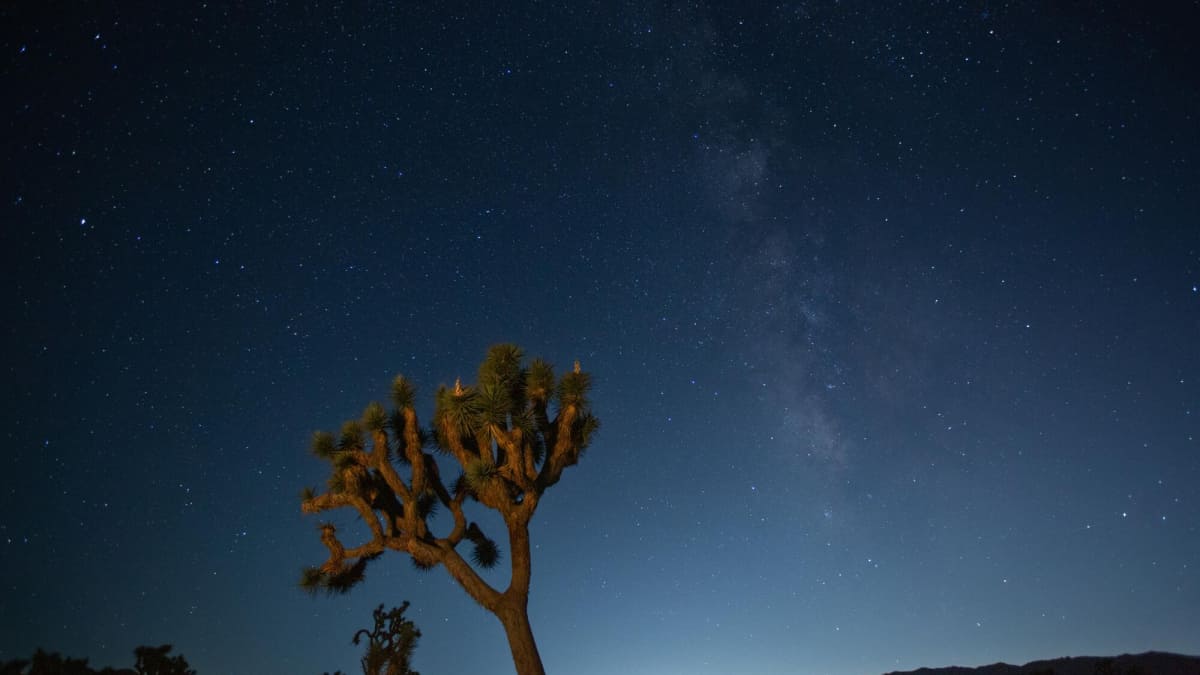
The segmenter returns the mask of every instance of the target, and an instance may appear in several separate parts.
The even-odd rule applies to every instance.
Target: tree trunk
[[[512,574],[510,584],[494,610],[505,629],[516,669],[517,675],[544,675],[544,670],[528,618],[528,603],[532,566],[528,521],[533,511],[523,512],[517,506],[504,513],[509,538]]]
[[[508,603],[497,609],[496,614],[504,627],[514,662],[517,675],[546,675],[537,648],[528,618],[527,610],[523,603]]]

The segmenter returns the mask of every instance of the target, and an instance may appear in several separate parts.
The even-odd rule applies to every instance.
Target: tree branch
[[[412,406],[408,406],[403,409],[402,413],[404,421],[403,450],[404,454],[412,468],[412,479],[411,483],[413,492],[419,495],[423,493],[426,487],[426,468],[422,451],[417,418]]]
[[[348,495],[341,493],[328,493],[329,492],[302,501],[301,506],[302,513],[309,514],[313,514],[342,507],[352,505]]]
[[[407,511],[413,500],[413,494],[395,469],[385,452],[379,452],[373,458],[373,468],[379,472],[389,487],[401,501]],[[383,432],[379,432],[378,436],[384,436],[384,441],[386,445],[386,436]]]
[[[579,408],[575,405],[566,405],[560,411],[557,417],[552,424],[554,431],[553,444],[547,448],[548,457],[543,465],[537,481],[538,490],[543,491],[560,481],[562,470],[576,463],[578,459],[578,449],[573,447],[571,429],[579,413]]]
[[[442,551],[441,561],[452,578],[479,604],[490,611],[494,611],[502,595],[479,576],[466,560],[461,557],[449,542],[441,540],[433,545]]]

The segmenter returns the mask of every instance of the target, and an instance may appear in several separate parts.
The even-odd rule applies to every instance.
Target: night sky
[[[379,603],[412,602],[409,614],[424,633],[413,665],[425,674],[514,672],[501,625],[438,570],[421,574],[399,553],[372,564],[367,582],[346,596],[308,596],[297,587],[301,567],[325,560],[315,517],[300,514],[299,490],[324,482],[328,466],[308,453],[310,434],[356,416],[402,372],[418,384],[418,412],[428,424],[437,385],[471,380],[489,344],[512,342],[566,370],[576,358],[594,375],[593,410],[604,423],[583,461],[546,494],[536,519],[531,619],[548,672],[583,675],[747,673],[861,675],[930,666],[1156,650],[1200,653],[1200,82],[1196,3],[897,2],[494,4],[343,2],[81,3],[20,0],[0,6],[2,188],[4,469],[0,483],[0,660],[27,657],[39,646],[103,665],[130,665],[135,645],[172,643],[202,675],[285,675],[359,669],[351,637]]]

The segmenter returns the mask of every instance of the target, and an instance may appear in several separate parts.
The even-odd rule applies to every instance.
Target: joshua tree
[[[385,612],[383,603],[373,611],[374,630],[361,629],[354,634],[353,643],[357,645],[362,637],[366,637],[368,641],[366,652],[361,661],[364,675],[421,675],[410,668],[412,653],[421,634],[412,621],[403,616],[409,605],[406,600],[402,605]]]
[[[333,464],[327,491],[321,495],[309,488],[302,496],[302,511],[312,513],[347,507],[357,512],[369,529],[370,539],[347,549],[331,522],[320,525],[321,540],[330,552],[326,563],[303,571],[301,586],[311,591],[345,592],[363,579],[367,566],[389,549],[408,554],[419,570],[441,566],[479,604],[496,615],[505,630],[518,675],[542,675],[544,671],[529,622],[527,609],[531,574],[529,524],[545,491],[559,481],[564,470],[577,463],[599,425],[585,398],[591,381],[576,361],[573,371],[557,379],[550,365],[538,358],[525,367],[521,350],[512,344],[490,347],[474,386],[441,386],[436,393],[432,427],[428,433],[417,424],[412,383],[400,375],[393,380],[391,396],[394,410],[389,414],[380,403],[369,403],[361,418],[345,422],[338,437],[322,431],[313,435],[312,452]],[[491,586],[471,567],[491,568],[499,562],[500,549],[463,510],[468,498],[498,512],[506,525],[511,566],[510,584],[503,592]],[[443,482],[437,462],[427,447],[451,456],[462,473],[452,483]],[[440,537],[430,530],[430,516],[439,505],[451,513],[454,525]],[[457,550],[464,540],[471,543],[470,564]],[[407,479],[399,472],[393,458],[406,469]]]

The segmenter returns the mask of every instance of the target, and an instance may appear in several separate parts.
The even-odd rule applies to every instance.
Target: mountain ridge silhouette
[[[1142,653],[1105,657],[1090,656],[1068,657],[1034,661],[1021,665],[1008,664],[1003,662],[974,667],[953,666],[932,668],[928,667],[907,671],[892,671],[884,675],[1200,675],[1200,657],[1159,651],[1151,651]]]

